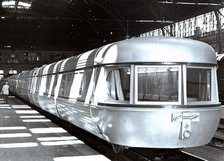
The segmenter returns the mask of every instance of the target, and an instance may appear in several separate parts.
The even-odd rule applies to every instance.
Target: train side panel
[[[70,122],[81,128],[86,130],[94,134],[96,131],[92,123],[92,119],[90,113],[90,108],[89,104],[92,93],[94,88],[95,76],[95,70],[93,67],[94,59],[96,52],[95,50],[85,53],[77,59],[70,58],[74,60],[72,62],[69,58],[65,65],[63,70],[60,71],[62,72],[61,76],[59,92],[56,102],[57,102],[57,109],[61,118]],[[83,67],[91,66],[88,68],[83,68]]]

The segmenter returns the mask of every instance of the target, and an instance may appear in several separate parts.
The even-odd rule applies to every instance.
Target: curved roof
[[[117,63],[135,62],[136,63],[149,62],[176,63],[174,62],[185,63],[196,63],[200,64],[203,63],[216,64],[216,56],[215,52],[212,47],[205,43],[199,41],[187,39],[171,37],[144,37],[140,38],[135,38],[114,43],[105,46],[100,49],[96,58],[96,62],[104,64]]]

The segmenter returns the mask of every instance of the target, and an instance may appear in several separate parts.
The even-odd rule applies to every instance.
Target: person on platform
[[[8,102],[9,88],[8,82],[5,82],[5,83],[2,88],[2,96],[6,104]]]

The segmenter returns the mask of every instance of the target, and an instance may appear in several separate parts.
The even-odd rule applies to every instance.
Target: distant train
[[[79,127],[109,142],[117,148],[122,147],[165,148],[181,148],[199,146],[206,144],[210,141],[216,131],[220,118],[221,107],[219,101],[218,94],[216,70],[217,62],[214,50],[207,44],[194,40],[170,37],[144,37],[120,41],[63,60],[12,76],[7,79],[9,83],[11,92],[50,113]]]

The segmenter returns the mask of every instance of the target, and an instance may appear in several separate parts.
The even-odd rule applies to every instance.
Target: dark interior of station
[[[208,12],[214,12],[217,18],[224,17],[218,10],[224,6],[223,0],[132,0],[53,0],[1,0],[0,13],[0,60],[2,65],[0,70],[3,70],[4,75],[7,76],[10,70],[14,70],[18,73],[44,64],[53,62],[69,56],[76,55],[85,51],[96,48],[109,43],[134,37],[138,37],[139,35],[160,28],[163,33],[168,32],[168,36],[177,36],[172,31],[168,31],[163,27],[171,25],[175,23]],[[223,37],[221,30],[222,24],[218,23],[217,32],[215,40],[219,46],[217,53],[222,53],[223,49],[222,45]],[[197,39],[210,43],[211,40],[207,37],[203,39],[203,37],[192,38]],[[24,62],[28,64],[26,67],[23,66]]]
[[[151,1],[147,0],[120,0],[85,0],[81,1],[71,0],[15,0],[17,6],[9,8],[3,8],[1,5],[0,12],[1,16],[0,35],[1,35],[0,44],[1,48],[3,48],[10,45],[14,50],[19,49],[33,49],[48,50],[77,50],[82,51],[98,47],[111,42],[124,39],[128,37],[138,36],[140,34],[158,28],[204,13],[211,11],[216,11],[223,6],[223,0],[208,0],[210,1],[201,0],[191,1],[187,0],[175,1],[177,0],[165,1],[159,1],[155,0]],[[19,6],[19,2],[31,3],[29,10]]]

